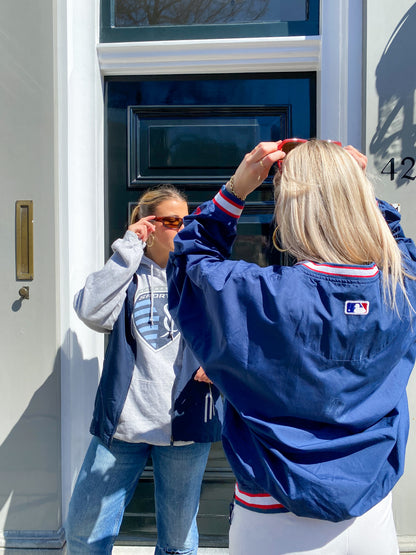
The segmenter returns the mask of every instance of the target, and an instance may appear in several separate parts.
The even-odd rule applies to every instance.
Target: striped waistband
[[[285,507],[269,494],[265,493],[256,493],[258,494],[244,492],[239,487],[237,482],[235,488],[235,503],[249,510],[257,512],[273,513],[284,512],[290,512]]]

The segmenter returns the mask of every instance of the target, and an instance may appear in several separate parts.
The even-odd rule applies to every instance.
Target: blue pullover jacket
[[[183,335],[206,372],[226,397],[223,433],[224,449],[237,478],[237,502],[255,511],[291,511],[300,516],[339,521],[363,514],[386,496],[402,474],[409,423],[406,386],[415,361],[416,322],[401,291],[397,291],[398,314],[384,303],[381,272],[374,263],[364,267],[303,262],[290,267],[271,266],[263,268],[247,262],[228,260],[236,234],[236,225],[245,204],[223,187],[213,200],[205,203],[185,219],[185,228],[178,234],[167,270],[169,289],[169,308]],[[380,207],[403,254],[405,264],[411,274],[416,275],[416,251],[413,242],[405,237],[400,226],[400,216],[388,203],[380,202]],[[416,307],[416,282],[406,278],[405,284],[410,301]]]

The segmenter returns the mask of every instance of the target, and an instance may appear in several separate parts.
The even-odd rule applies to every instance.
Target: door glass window
[[[319,35],[319,0],[245,0],[101,0],[101,42],[161,40],[271,36]]]
[[[304,0],[293,0],[289,3],[285,0],[169,0],[158,2],[149,2],[145,0],[114,0],[114,23],[116,27],[129,27],[144,26],[213,24],[294,21],[306,21],[308,14],[308,2]]]

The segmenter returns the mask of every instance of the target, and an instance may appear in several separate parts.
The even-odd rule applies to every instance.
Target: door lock
[[[19,294],[21,299],[29,299],[29,286],[24,286],[19,289]]]

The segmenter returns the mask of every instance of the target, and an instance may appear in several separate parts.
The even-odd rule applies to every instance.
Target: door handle
[[[25,201],[16,201],[15,227],[16,247],[16,280],[33,280],[34,275],[33,260],[33,201],[29,200]]]

